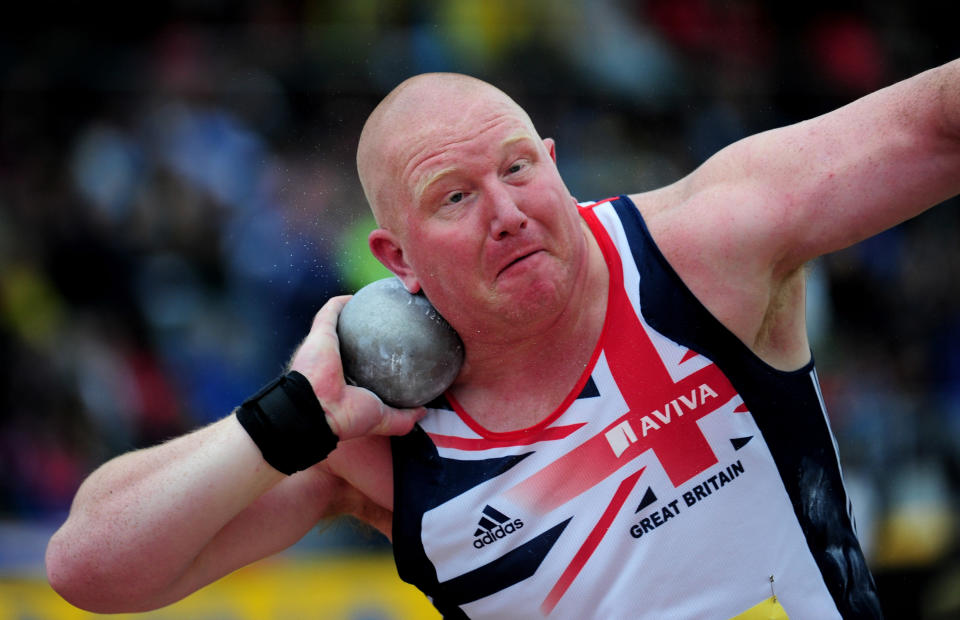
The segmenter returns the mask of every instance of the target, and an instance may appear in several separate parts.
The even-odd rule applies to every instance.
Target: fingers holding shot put
[[[413,426],[426,413],[422,407],[398,409],[386,404],[371,390],[348,383],[344,374],[340,351],[340,343],[337,333],[337,324],[341,313],[351,296],[338,296],[330,299],[315,316],[311,330],[294,355],[290,364],[290,370],[299,372],[308,379],[325,412],[330,429],[342,440],[370,434],[396,435],[408,433]]]
[[[345,384],[345,380],[339,353],[339,345],[336,330],[339,314],[350,297],[347,295],[330,298],[321,308],[314,317],[310,331],[296,350],[290,362],[290,369],[300,372],[309,379],[316,393],[324,404],[330,404],[339,399]]]

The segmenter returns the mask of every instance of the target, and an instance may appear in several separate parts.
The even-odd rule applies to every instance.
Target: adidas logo
[[[523,527],[523,523],[521,519],[515,519],[511,521],[510,518],[488,505],[482,509],[482,516],[478,523],[478,527],[474,534],[473,546],[478,549],[482,548],[486,545],[501,539]]]

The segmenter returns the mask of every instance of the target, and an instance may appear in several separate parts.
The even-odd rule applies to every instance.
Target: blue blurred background
[[[442,70],[466,72],[494,82],[527,108],[542,135],[557,139],[560,170],[574,195],[583,201],[659,187],[690,171],[715,151],[743,136],[817,115],[902,78],[960,55],[954,19],[947,4],[917,1],[767,3],[756,0],[449,0],[256,1],[182,0],[163,3],[32,3],[4,8],[0,36],[0,577],[42,574],[42,549],[86,473],[113,455],[160,441],[221,417],[281,369],[324,300],[386,274],[366,251],[365,236],[373,227],[354,169],[354,149],[364,117],[390,88],[413,73]],[[809,307],[814,350],[864,544],[891,618],[960,618],[960,549],[957,524],[960,474],[960,219],[955,200],[889,232],[811,265]],[[384,544],[347,527],[308,537],[310,552]]]

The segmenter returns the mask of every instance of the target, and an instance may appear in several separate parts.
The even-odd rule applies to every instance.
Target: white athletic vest
[[[536,427],[509,433],[488,433],[451,399],[432,402],[429,413],[408,436],[393,439],[395,497],[393,530],[395,558],[400,576],[426,593],[446,618],[686,619],[769,618],[817,619],[881,617],[875,587],[859,547],[812,361],[800,371],[778,372],[760,361],[695,299],[656,248],[635,206],[625,196],[580,207],[602,249],[611,275],[606,323],[589,367],[558,411]]]

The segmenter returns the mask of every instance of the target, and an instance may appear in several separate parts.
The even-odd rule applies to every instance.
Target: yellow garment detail
[[[777,600],[775,596],[767,599],[730,619],[731,620],[789,620],[787,613]]]

